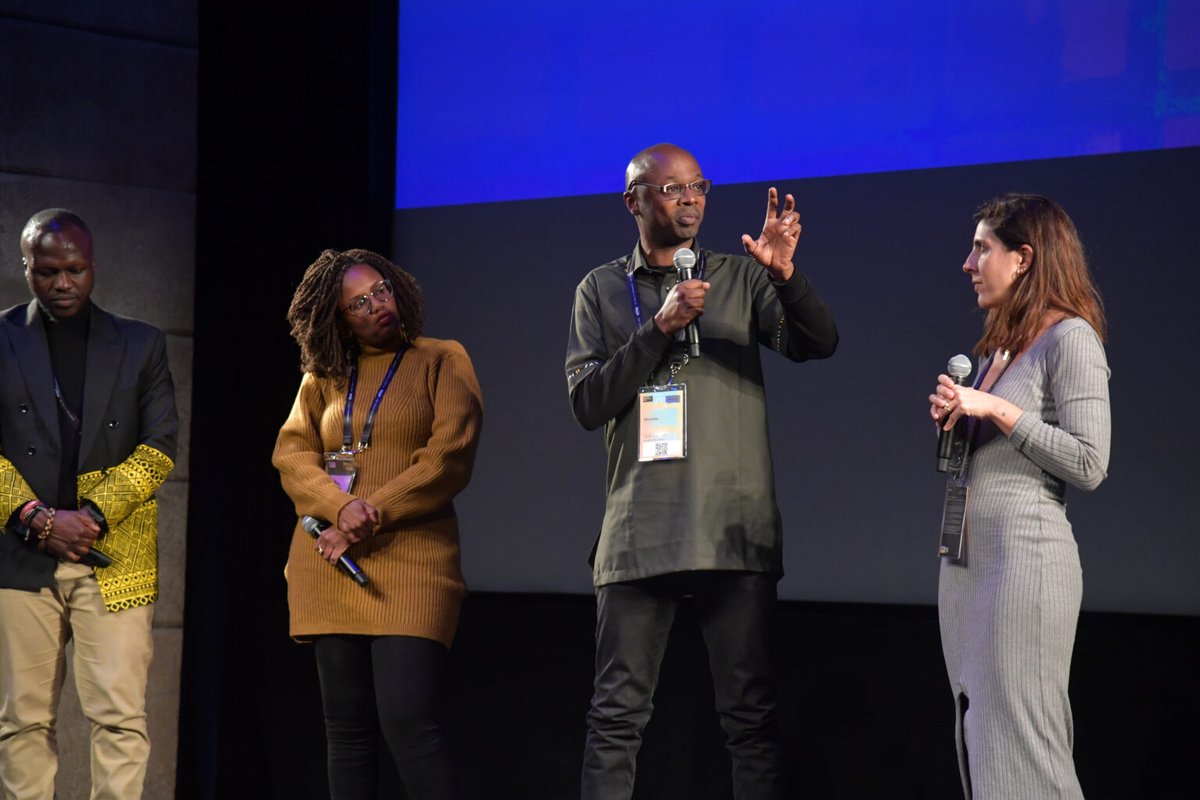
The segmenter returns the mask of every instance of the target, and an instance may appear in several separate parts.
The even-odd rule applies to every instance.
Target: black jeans
[[[439,800],[456,797],[451,762],[442,720],[449,651],[440,643],[424,638],[401,636],[377,637],[327,634],[314,640],[326,728],[329,783],[331,800],[376,800],[378,743],[380,732],[387,745],[410,800]]]
[[[651,716],[653,696],[670,629],[680,600],[691,594],[708,651],[720,721],[732,761],[734,797],[740,800],[777,800],[785,796],[771,659],[773,616],[776,603],[776,578],[758,572],[703,571],[671,574],[637,581],[605,585],[597,589],[596,661],[594,693],[587,719],[588,729],[582,776],[582,800],[621,800],[632,796],[636,758],[644,728]]]

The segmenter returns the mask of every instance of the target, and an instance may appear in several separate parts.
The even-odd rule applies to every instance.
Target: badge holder
[[[342,491],[349,494],[353,486],[357,473],[357,466],[355,455],[357,451],[344,449],[336,452],[326,452],[324,456],[326,472]]]
[[[642,386],[637,397],[639,420],[639,443],[638,460],[642,462],[682,459],[687,456],[686,422],[686,384],[673,384],[665,386]]]
[[[957,561],[962,560],[966,535],[966,511],[969,500],[969,486],[966,479],[967,453],[967,446],[965,441],[960,440],[955,443],[950,465],[951,477],[947,480],[938,551],[939,556]]]

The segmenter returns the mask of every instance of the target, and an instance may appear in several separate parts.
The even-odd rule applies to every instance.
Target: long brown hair
[[[418,285],[411,275],[379,254],[363,249],[352,249],[342,252],[327,248],[306,270],[296,290],[287,314],[292,336],[301,348],[301,371],[311,372],[317,377],[335,379],[339,385],[349,375],[351,363],[358,354],[358,343],[339,319],[342,278],[347,268],[355,264],[368,264],[392,283],[399,319],[409,340],[414,340],[423,333],[424,316],[423,299]]]
[[[1047,313],[1055,311],[1082,318],[1090,324],[1104,342],[1108,334],[1102,299],[1092,280],[1082,244],[1074,223],[1057,203],[1040,195],[1011,193],[985,202],[974,215],[974,221],[986,223],[1007,249],[1014,250],[1026,244],[1033,250],[1031,262],[1024,274],[1018,275],[1001,305],[988,310],[983,335],[974,348],[981,357],[1004,349],[1016,353],[1026,348],[1038,334]]]

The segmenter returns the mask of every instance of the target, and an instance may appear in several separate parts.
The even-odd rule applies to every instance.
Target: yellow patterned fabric
[[[30,500],[35,499],[32,489],[7,458],[0,456],[0,512],[5,520],[18,508]]]
[[[79,499],[92,501],[105,515],[110,529],[98,546],[114,560],[112,566],[95,570],[106,607],[112,611],[153,603],[157,598],[157,502],[153,496],[173,468],[173,461],[163,453],[145,445],[139,445],[131,455],[118,466],[105,470],[86,473],[78,477]]]

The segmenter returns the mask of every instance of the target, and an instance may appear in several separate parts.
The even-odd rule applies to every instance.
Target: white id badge
[[[682,383],[666,386],[641,387],[637,399],[639,422],[639,461],[646,462],[663,460],[682,459],[686,457],[686,387]]]
[[[328,452],[324,454],[326,471],[342,491],[349,494],[353,486],[357,471],[356,459],[353,452],[343,450],[343,451]]]

